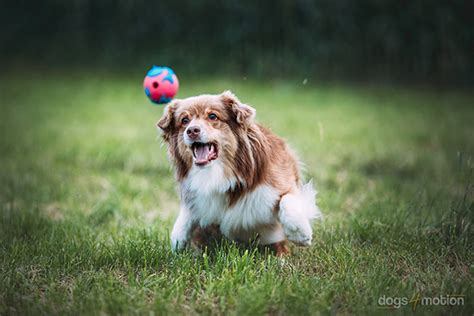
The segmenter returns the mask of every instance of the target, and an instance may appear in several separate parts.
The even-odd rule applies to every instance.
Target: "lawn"
[[[319,192],[318,202],[325,216],[323,223],[316,223],[313,245],[308,248],[292,247],[293,255],[283,261],[252,248],[245,250],[225,241],[214,251],[197,256],[190,252],[172,254],[168,235],[179,206],[175,180],[155,126],[163,108],[149,104],[141,88],[142,73],[119,76],[102,72],[46,73],[1,73],[0,105],[0,314],[237,314],[242,315],[273,314],[384,313],[404,314],[414,309],[419,314],[471,314],[474,310],[474,230],[474,95],[457,91],[367,85],[327,84],[298,80],[260,82],[238,78],[181,78],[180,97],[232,89],[242,101],[255,106],[258,120],[289,141],[306,164],[306,177],[314,179]],[[460,294],[464,304],[460,306],[403,304],[397,310],[380,301],[389,298],[437,297]]]

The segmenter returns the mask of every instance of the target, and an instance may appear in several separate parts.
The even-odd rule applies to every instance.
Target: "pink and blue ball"
[[[164,104],[170,102],[177,92],[179,88],[179,83],[178,79],[176,75],[171,68],[167,67],[163,67],[153,66],[147,73],[143,83],[143,87],[146,95],[153,103],[158,104]]]

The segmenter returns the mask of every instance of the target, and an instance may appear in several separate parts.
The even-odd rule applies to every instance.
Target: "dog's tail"
[[[311,180],[305,184],[302,184],[299,194],[303,205],[302,210],[304,214],[307,218],[311,220],[318,219],[322,219],[322,214],[319,208],[316,204],[316,200],[317,192],[313,185],[313,181]]]

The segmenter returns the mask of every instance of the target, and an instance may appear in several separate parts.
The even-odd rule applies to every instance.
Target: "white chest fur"
[[[244,195],[234,204],[230,208],[226,192],[234,187],[236,183],[235,179],[225,179],[223,166],[220,161],[214,161],[211,165],[203,168],[193,167],[188,176],[181,186],[182,199],[188,209],[193,221],[198,223],[203,227],[213,224],[219,224],[222,233],[228,237],[232,238],[237,234],[245,232],[250,232],[258,226],[276,223],[276,217],[274,213],[274,209],[279,199],[279,194],[275,189],[268,185],[263,184],[258,186],[252,191]]]

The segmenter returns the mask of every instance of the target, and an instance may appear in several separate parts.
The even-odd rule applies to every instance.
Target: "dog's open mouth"
[[[203,166],[214,160],[218,158],[218,148],[216,144],[214,143],[202,143],[196,142],[192,144],[192,148],[194,160],[194,163],[199,166]]]

